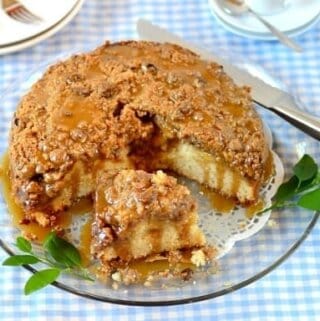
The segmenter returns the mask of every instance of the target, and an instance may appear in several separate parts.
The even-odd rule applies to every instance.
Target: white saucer
[[[320,19],[320,0],[311,0],[307,1],[303,0],[292,0],[292,3],[289,8],[275,15],[265,17],[267,20],[289,36],[296,36],[304,32],[316,24]],[[214,16],[216,17],[218,22],[224,26],[227,30],[239,35],[251,38],[269,40],[276,39],[265,26],[250,14],[246,14],[239,16],[232,16],[224,12],[221,7],[218,0],[209,0],[209,5]]]
[[[44,21],[40,24],[36,25],[28,25],[13,20],[7,16],[4,12],[0,12],[0,55],[6,54],[24,49],[37,43],[51,36],[65,26],[69,22],[70,22],[79,11],[84,1],[84,0],[45,1],[37,1],[36,3],[29,0],[25,0],[24,2],[32,12],[42,17]],[[55,9],[53,8],[55,4]]]

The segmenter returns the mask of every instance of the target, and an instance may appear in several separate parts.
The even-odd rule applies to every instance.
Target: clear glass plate
[[[119,304],[149,306],[156,305],[170,305],[194,302],[217,297],[239,289],[257,280],[271,271],[289,257],[308,235],[319,217],[319,213],[297,209],[287,209],[280,211],[273,211],[267,224],[257,233],[246,239],[236,242],[231,251],[219,259],[217,271],[213,274],[201,273],[192,281],[178,284],[170,284],[162,289],[156,288],[149,288],[142,285],[138,285],[116,289],[98,282],[93,283],[81,280],[65,275],[52,285],[59,288],[86,298]],[[277,116],[270,112],[257,107],[258,111],[266,124],[270,127],[273,135],[273,149],[279,155],[283,162],[286,174],[290,174],[290,170],[299,157],[305,152],[313,155],[319,163],[320,157],[320,152],[318,143],[293,127]],[[0,126],[0,154],[4,153],[7,148],[8,136],[11,119],[19,100],[28,90],[32,84],[40,77],[51,61],[40,66],[37,70],[8,89],[1,99]],[[16,253],[16,248],[12,245],[19,231],[12,226],[6,205],[1,194],[0,199],[0,246],[10,255]],[[275,85],[280,85],[271,78],[259,67],[251,65],[242,66]],[[34,267],[26,266],[29,271],[35,272]],[[65,54],[55,59],[56,60],[66,56]]]

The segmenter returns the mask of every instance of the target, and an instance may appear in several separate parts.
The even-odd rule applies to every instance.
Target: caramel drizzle
[[[8,210],[11,216],[13,225],[22,231],[23,234],[30,237],[36,241],[41,243],[49,232],[52,230],[52,227],[41,227],[38,223],[34,222],[25,222],[25,213],[22,207],[15,201],[11,187],[9,173],[9,157],[7,152],[3,157],[2,164],[2,174],[0,177],[2,182],[3,188],[3,193],[4,199],[7,205]],[[72,217],[75,215],[80,215],[88,212],[92,210],[92,201],[89,199],[82,199],[72,207],[68,210],[59,214],[55,222],[55,227],[64,228],[68,228],[72,221]]]

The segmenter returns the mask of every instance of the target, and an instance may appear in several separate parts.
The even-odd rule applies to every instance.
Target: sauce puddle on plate
[[[24,212],[21,206],[16,203],[12,194],[9,173],[9,158],[7,152],[3,157],[1,163],[0,180],[3,187],[3,196],[8,208],[8,212],[10,213],[13,225],[19,229],[25,237],[30,237],[34,242],[41,243],[52,229],[52,227],[42,227],[35,222],[31,222],[27,224],[23,224]],[[63,229],[67,229],[71,225],[73,216],[82,215],[92,211],[92,200],[84,198],[82,199],[69,209],[67,211],[60,213],[57,217],[56,226]],[[79,250],[83,258],[84,262],[88,262],[90,259],[91,221],[90,219],[82,228],[81,232],[80,245]]]
[[[228,198],[216,192],[205,186],[201,186],[200,190],[203,195],[208,199],[211,205],[217,212],[224,213],[229,213],[236,206],[236,202],[235,199]]]

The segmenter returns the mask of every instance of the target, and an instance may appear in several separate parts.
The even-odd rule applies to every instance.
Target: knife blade
[[[153,24],[147,20],[143,19],[139,19],[137,23],[137,31],[140,39],[150,41],[175,43],[196,53],[202,58],[206,60],[211,60],[216,62],[223,66],[225,72],[234,80],[237,85],[241,86],[245,85],[251,87],[251,94],[255,103],[274,112],[304,132],[320,141],[320,121],[318,118],[299,109],[299,105],[290,94],[282,90],[268,84],[259,78],[240,68],[232,64],[227,60],[221,57],[215,55],[202,48],[201,49],[187,42],[180,37],[172,33],[165,29]]]

